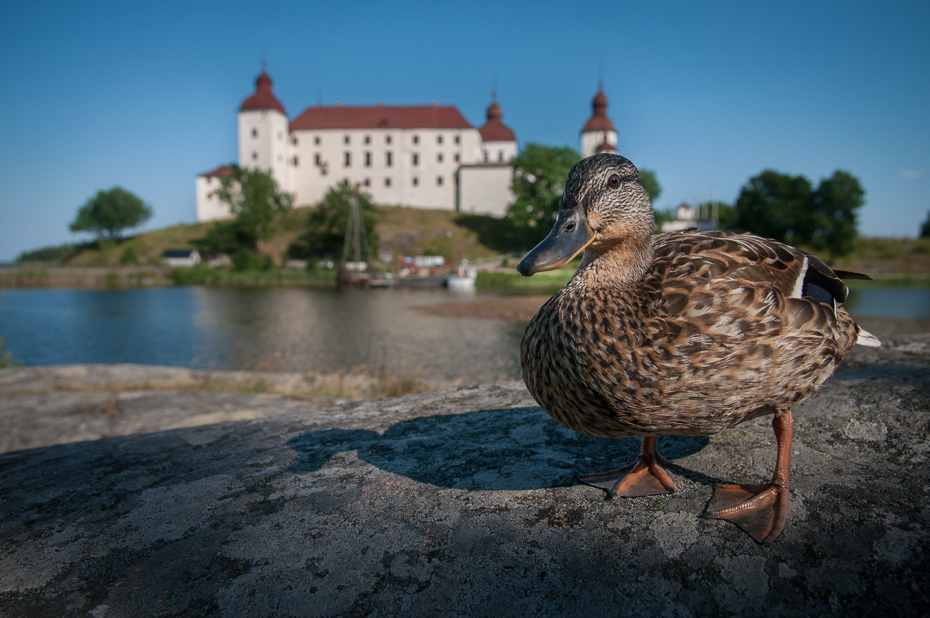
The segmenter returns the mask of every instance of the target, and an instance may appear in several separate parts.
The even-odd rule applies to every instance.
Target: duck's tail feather
[[[859,330],[856,343],[858,345],[862,345],[868,347],[881,347],[881,341],[875,336],[859,326]]]

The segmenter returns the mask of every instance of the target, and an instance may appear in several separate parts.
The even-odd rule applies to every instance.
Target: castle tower
[[[482,157],[484,163],[508,163],[512,158],[516,157],[518,148],[515,133],[508,127],[502,123],[502,110],[496,100],[496,91],[492,95],[492,102],[487,109],[486,115],[487,121],[479,130],[482,141]]]
[[[256,91],[242,103],[238,115],[238,135],[239,167],[269,171],[281,189],[288,190],[290,186],[289,170],[290,166],[288,142],[289,136],[289,122],[284,107],[273,93],[271,77],[263,70],[256,80]]]
[[[599,151],[604,151],[604,144],[611,145],[616,151],[617,139],[617,134],[611,121],[607,116],[606,111],[609,100],[602,90],[602,84],[599,84],[599,89],[592,102],[593,114],[586,122],[581,132],[581,153],[583,157],[588,157]]]

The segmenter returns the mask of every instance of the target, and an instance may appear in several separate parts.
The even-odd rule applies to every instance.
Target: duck
[[[709,436],[755,418],[771,415],[776,444],[775,470],[769,483],[717,485],[703,516],[732,522],[760,542],[773,541],[783,530],[788,516],[793,407],[815,394],[856,344],[879,347],[880,340],[860,327],[841,305],[849,291],[842,278],[870,279],[865,274],[833,270],[815,256],[774,240],[741,232],[688,230],[656,234],[654,210],[633,163],[619,154],[602,153],[581,160],[569,171],[554,227],[544,240],[524,257],[516,269],[525,276],[562,267],[582,253],[580,266],[566,285],[544,303],[525,329],[520,352],[522,375],[529,392],[542,409],[562,425],[588,435],[613,438],[642,437],[640,457],[619,469],[580,477],[583,483],[606,490],[609,497],[636,497],[678,491],[656,446],[660,435]]]

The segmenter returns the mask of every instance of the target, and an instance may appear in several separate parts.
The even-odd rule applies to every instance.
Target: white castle
[[[390,106],[382,104],[371,106],[310,106],[290,122],[284,107],[274,95],[270,76],[263,70],[256,80],[255,92],[243,101],[238,112],[238,165],[268,171],[282,189],[292,194],[296,207],[316,204],[330,188],[344,180],[361,185],[375,203],[503,216],[514,197],[511,191],[512,171],[511,160],[519,151],[515,133],[502,122],[502,111],[493,95],[485,124],[476,130],[453,105]],[[600,87],[593,101],[593,114],[581,131],[581,155],[616,150],[617,134],[606,113],[607,99]],[[196,177],[196,205],[198,222],[231,218],[229,208],[214,195],[222,177],[231,175],[232,165],[225,165]]]

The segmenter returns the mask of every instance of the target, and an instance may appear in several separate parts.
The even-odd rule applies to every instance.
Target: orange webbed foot
[[[766,484],[732,485],[717,486],[705,513],[705,517],[721,519],[732,522],[749,534],[758,542],[766,542],[775,539],[782,531],[786,523],[789,506],[789,477],[791,446],[793,427],[793,418],[790,410],[780,416],[776,415],[772,422],[777,444],[777,451],[775,471],[771,482]]]
[[[727,485],[717,486],[705,513],[705,517],[721,519],[734,523],[759,542],[771,541],[779,535],[783,529],[786,521],[789,507],[789,495],[787,487],[779,486],[771,483],[752,485]]]
[[[636,497],[660,494],[677,491],[677,487],[659,463],[668,463],[658,453],[655,445],[656,437],[648,437],[643,440],[642,452],[635,463],[616,470],[598,474],[584,476],[580,478],[581,482],[607,490],[609,497]]]

